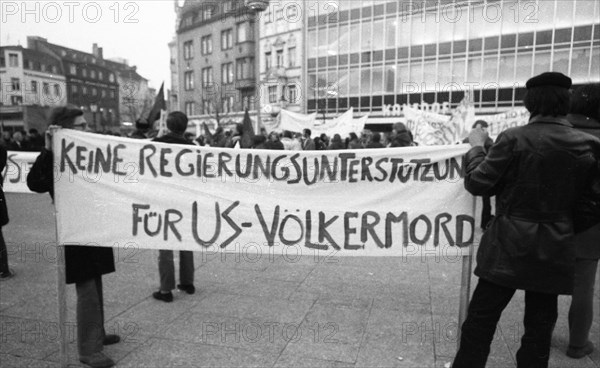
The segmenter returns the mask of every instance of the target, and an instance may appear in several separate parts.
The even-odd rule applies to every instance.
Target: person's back
[[[572,293],[574,283],[575,249],[572,243],[574,232],[574,216],[580,197],[586,192],[596,203],[600,202],[600,139],[575,129],[566,118],[569,108],[571,79],[559,73],[544,73],[528,80],[524,103],[532,117],[527,125],[502,132],[486,154],[485,143],[488,134],[480,128],[473,129],[468,139],[472,147],[464,156],[465,188],[473,195],[497,196],[496,216],[482,236],[477,255],[477,265],[474,273],[480,278],[471,299],[466,319],[462,325],[460,346],[452,366],[475,368],[485,366],[496,327],[503,311],[517,290],[525,290],[524,333],[516,357],[517,367],[546,367],[549,359],[551,338],[558,314],[557,303],[558,295]],[[593,213],[600,213],[600,208],[594,208]]]

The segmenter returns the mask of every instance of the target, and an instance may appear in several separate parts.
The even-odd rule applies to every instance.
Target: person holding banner
[[[77,297],[77,341],[79,357],[81,362],[95,368],[114,366],[114,361],[103,353],[103,346],[117,343],[121,340],[118,335],[106,334],[104,327],[104,313],[102,279],[102,275],[114,272],[115,266],[112,248],[77,245],[65,246],[66,284],[75,284]],[[80,130],[85,130],[87,126],[82,110],[69,106],[54,108],[51,113],[50,124],[46,133],[45,147],[37,158],[27,177],[27,184],[30,190],[39,193],[48,192],[54,199],[54,166],[52,148],[52,131],[61,128]]]
[[[593,201],[589,200],[586,195],[581,202],[579,209],[576,213],[575,229],[577,233],[573,241],[577,248],[574,286],[571,303],[568,315],[569,329],[569,345],[565,355],[578,359],[593,353],[594,347],[589,338],[589,334],[593,321],[594,286],[600,255],[600,219],[588,216],[590,206],[594,206]],[[568,118],[575,128],[600,138],[600,84],[591,84],[580,87],[573,92],[571,103],[571,113]]]
[[[518,368],[548,367],[551,337],[557,318],[557,299],[559,294],[572,294],[576,250],[571,243],[574,232],[573,211],[582,193],[589,191],[591,198],[600,202],[600,139],[574,129],[566,118],[569,108],[571,79],[561,73],[549,72],[532,78],[526,83],[527,93],[523,102],[532,115],[526,126],[509,129],[500,134],[486,156],[485,142],[488,134],[479,128],[470,131],[469,142],[472,147],[464,157],[465,187],[471,194],[497,196],[496,218],[482,236],[477,255],[477,265],[474,272],[479,278],[470,303],[465,321],[461,328],[460,346],[453,363],[453,368],[472,367],[485,367],[498,321],[517,289],[525,291],[524,333],[516,358]]]
[[[160,282],[160,290],[153,293],[153,298],[166,302],[173,302],[173,297],[172,290],[175,289],[175,272],[173,254],[173,250],[159,250],[159,255],[158,262]],[[195,145],[184,137],[188,124],[188,119],[186,115],[179,111],[175,111],[168,114],[166,123],[168,131],[164,136],[153,139],[154,142],[173,144]],[[178,289],[184,291],[188,294],[195,294],[195,288],[193,284],[194,278],[194,263],[192,251],[180,251],[179,256],[180,269],[179,274],[181,283],[177,285]]]

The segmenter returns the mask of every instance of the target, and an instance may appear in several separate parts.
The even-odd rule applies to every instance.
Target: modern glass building
[[[370,1],[340,0],[307,4],[306,85],[307,112],[325,112],[330,116],[338,115],[353,106],[358,115],[369,113],[371,123],[382,122],[400,114],[402,104],[422,104],[443,111],[455,106],[463,99],[466,90],[471,90],[477,113],[502,112],[521,104],[525,83],[528,78],[545,71],[558,71],[571,76],[575,85],[600,81],[600,2],[595,0],[536,0],[526,1],[504,0],[471,1],[449,0],[420,0]]]

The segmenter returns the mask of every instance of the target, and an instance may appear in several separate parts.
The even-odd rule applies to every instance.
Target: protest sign
[[[495,138],[502,132],[510,128],[512,128],[526,125],[530,119],[530,114],[525,107],[518,107],[520,108],[515,108],[504,113],[491,115],[483,115],[475,116],[475,120],[484,120],[489,124],[488,131],[490,137]]]
[[[468,149],[467,145],[397,148],[373,150],[292,152],[259,150],[237,150],[158,143],[65,130],[55,133],[54,152],[58,242],[63,243],[117,246],[131,242],[153,249],[195,250],[216,249],[265,253],[293,248],[292,252],[305,254],[314,251],[332,252],[344,256],[404,256],[411,252],[418,254],[457,254],[474,240],[473,197],[463,189],[461,157]]]
[[[31,167],[39,154],[39,152],[8,151],[7,156],[7,164],[2,174],[4,180],[2,184],[5,193],[32,193],[27,186],[26,179]]]
[[[282,109],[278,120],[272,123],[265,123],[265,127],[268,132],[275,131],[280,132],[284,130],[301,133],[306,128],[310,129],[313,137],[325,134],[330,137],[338,133],[342,137],[348,137],[351,132],[355,132],[358,136],[364,129],[365,124],[368,118],[366,115],[358,119],[353,119],[353,108],[351,108],[337,118],[321,121],[316,121],[316,113],[306,115],[292,112]]]
[[[450,121],[451,117],[449,116],[421,110],[418,110],[411,107],[405,107],[404,112],[407,128],[411,130],[415,141],[422,145],[449,145],[455,143],[456,131]]]

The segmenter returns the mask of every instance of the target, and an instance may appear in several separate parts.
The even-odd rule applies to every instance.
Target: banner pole
[[[58,233],[58,214],[56,204],[58,194],[55,190],[54,195],[54,204],[55,230],[55,234],[57,253],[57,262],[56,266],[57,272],[57,291],[58,313],[58,323],[60,334],[60,351],[59,349],[60,365],[63,368],[67,368],[68,364],[67,341],[67,324],[66,318],[67,314],[66,299],[66,282],[65,255],[64,246],[59,244]],[[55,138],[56,128],[51,128],[52,140],[52,155],[56,150],[57,146]]]
[[[468,253],[467,255],[462,257],[462,269],[461,282],[459,306],[459,310],[457,334],[457,351],[460,346],[460,343],[462,326],[466,318],[469,303],[470,295],[472,264],[474,249],[474,242],[476,223],[478,221],[474,220],[473,241],[469,244]],[[476,219],[476,213],[477,197],[473,196],[473,218]]]

